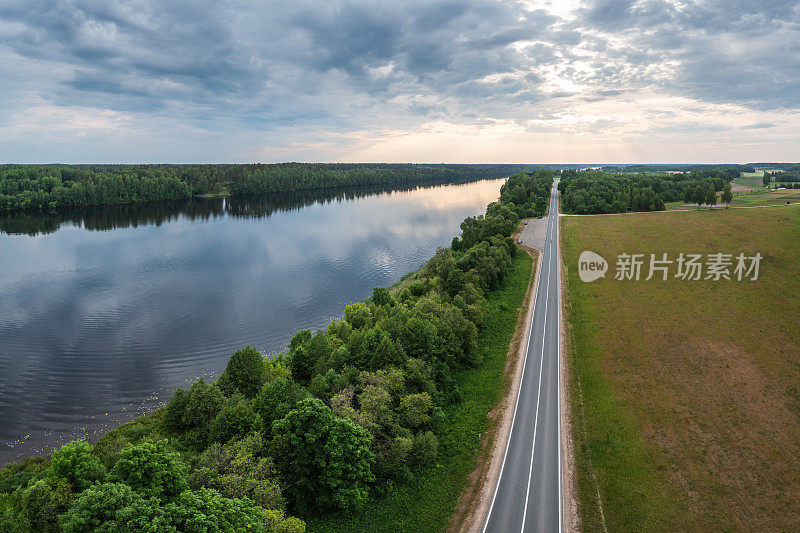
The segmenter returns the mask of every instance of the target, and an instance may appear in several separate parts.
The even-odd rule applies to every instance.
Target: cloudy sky
[[[800,160],[800,0],[651,0],[525,1],[465,0],[429,1],[241,0],[193,1],[147,0],[0,0],[0,162],[240,162],[258,161],[563,162],[739,162]]]

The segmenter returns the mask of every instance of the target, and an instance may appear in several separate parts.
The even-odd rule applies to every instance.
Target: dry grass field
[[[568,335],[581,516],[586,531],[601,530],[604,522],[610,531],[701,530],[788,531],[800,529],[800,247],[800,205],[785,207],[562,218],[563,257],[567,270],[566,314]],[[614,264],[619,253],[666,253],[673,259],[680,253],[760,253],[763,257],[758,281],[685,281],[671,277],[666,281],[614,281]],[[610,261],[607,277],[591,283],[581,283],[577,273],[578,256],[583,249],[595,251]]]

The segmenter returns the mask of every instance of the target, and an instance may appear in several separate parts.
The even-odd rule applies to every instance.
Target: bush
[[[99,531],[111,532],[122,531],[158,531],[157,526],[163,513],[155,499],[147,500],[123,483],[105,483],[91,486],[81,494],[73,505],[63,516],[61,522],[64,533],[89,533]]]
[[[413,464],[420,465],[427,465],[432,464],[436,460],[438,452],[438,440],[431,430],[415,435],[413,441],[413,445],[409,454],[410,460]]]
[[[199,466],[188,480],[193,489],[204,487],[212,488],[220,492],[223,496],[231,498],[242,498],[247,497],[266,509],[283,509],[286,504],[277,481],[277,471],[271,458],[259,457],[263,447],[262,435],[256,433],[241,441],[228,445],[213,444],[199,458]]]

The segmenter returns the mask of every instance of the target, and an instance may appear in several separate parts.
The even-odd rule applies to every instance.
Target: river
[[[497,198],[503,179],[395,190],[320,191],[293,195],[208,199],[80,209],[41,214],[20,213],[0,215],[0,464],[36,453],[45,453],[65,442],[81,438],[92,441],[114,426],[162,405],[177,386],[185,386],[198,377],[216,378],[235,349],[248,344],[270,355],[282,350],[298,329],[322,327],[341,314],[346,303],[365,299],[375,286],[389,286],[424,263],[438,247],[448,245],[465,217],[482,213],[488,203]]]

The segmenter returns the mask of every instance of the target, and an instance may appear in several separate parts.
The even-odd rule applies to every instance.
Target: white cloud
[[[0,95],[0,161],[212,161],[269,160],[516,161],[640,161],[667,148],[675,161],[763,159],[750,151],[775,152],[791,160],[798,123],[800,72],[800,7],[792,2],[622,0],[497,2],[493,0],[378,3],[362,0],[324,2],[275,0],[268,5],[241,0],[167,4],[151,0],[99,3],[88,0],[10,0],[0,5],[0,75],[8,85]],[[767,128],[747,127],[756,124],[775,124]]]

